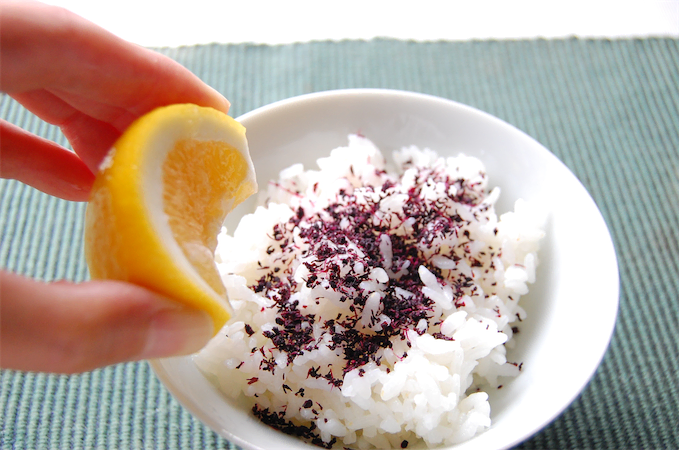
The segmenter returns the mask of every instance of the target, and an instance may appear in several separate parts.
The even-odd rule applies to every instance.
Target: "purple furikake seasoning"
[[[406,331],[416,329],[420,335],[427,330],[416,327],[433,319],[433,301],[425,294],[418,269],[422,266],[451,287],[456,301],[476,288],[468,275],[450,276],[452,271],[433,264],[432,257],[444,257],[453,265],[465,258],[471,268],[490,264],[490,259],[482,254],[471,254],[469,245],[473,240],[468,227],[470,223],[459,215],[458,208],[483,211],[488,206],[482,203],[484,193],[475,182],[462,178],[452,178],[440,169],[413,167],[414,180],[406,191],[398,179],[378,170],[374,173],[383,183],[339,190],[334,200],[318,211],[308,206],[296,206],[289,221],[275,225],[270,234],[275,244],[268,247],[266,253],[272,258],[258,266],[268,268],[251,288],[254,292],[274,300],[277,311],[275,326],[262,332],[275,348],[285,353],[289,365],[298,356],[318,348],[320,339],[317,314],[308,312],[295,293],[303,289],[317,294],[316,303],[329,301],[329,291],[339,312],[332,318],[323,317],[320,334],[329,336],[330,348],[343,354],[344,365],[324,374],[310,369],[308,376],[326,379],[332,386],[341,387],[344,374],[369,362],[380,364],[380,350],[392,347],[392,339],[406,339]],[[293,256],[301,251],[301,262],[308,274],[301,279],[294,277]],[[454,236],[458,246],[445,249],[438,243],[447,236]],[[431,186],[437,184],[445,188],[441,195],[431,196]],[[437,332],[436,338],[452,339]]]

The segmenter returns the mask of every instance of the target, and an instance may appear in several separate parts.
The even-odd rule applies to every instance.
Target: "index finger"
[[[227,112],[230,104],[224,97],[171,58],[123,40],[65,9],[37,3],[17,2],[2,4],[0,18],[0,58],[3,64],[0,90],[11,94],[45,90],[51,92],[76,110],[122,131],[137,117],[157,107],[175,103],[193,103]],[[61,126],[68,118],[69,111],[62,109],[55,110],[34,105],[31,110],[45,121]]]

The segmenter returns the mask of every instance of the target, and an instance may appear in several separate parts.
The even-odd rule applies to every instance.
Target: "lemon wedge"
[[[254,169],[250,156],[244,127],[226,114],[210,108],[187,104],[177,104],[156,109],[136,120],[117,141],[102,164],[95,180],[85,218],[85,255],[92,279],[122,280],[140,285],[186,305],[206,311],[213,318],[215,334],[229,318],[230,311],[225,289],[214,260],[217,237],[227,213],[257,190]]]

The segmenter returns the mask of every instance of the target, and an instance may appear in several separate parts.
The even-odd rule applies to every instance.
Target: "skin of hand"
[[[98,166],[121,133],[138,117],[160,106],[176,103],[192,103],[228,112],[229,102],[185,68],[168,57],[125,41],[76,15],[60,8],[32,2],[0,2],[0,91],[9,95],[41,119],[59,127],[73,148],[73,152],[0,119],[0,177],[16,179],[49,194],[73,201],[86,201]],[[21,370],[67,373],[77,373],[120,362],[192,353],[203,347],[212,335],[212,321],[206,313],[186,308],[141,287],[115,281],[92,281],[81,283],[58,282],[46,283],[0,270],[0,367]]]

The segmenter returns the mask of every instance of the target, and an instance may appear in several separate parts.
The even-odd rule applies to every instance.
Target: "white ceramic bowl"
[[[277,177],[280,170],[296,162],[303,162],[307,168],[315,168],[315,160],[328,154],[335,147],[346,145],[348,134],[359,132],[372,140],[387,155],[394,149],[409,145],[428,147],[442,154],[466,153],[481,158],[486,165],[490,186],[500,186],[502,191],[497,207],[498,213],[511,209],[516,199],[523,198],[549,211],[547,233],[539,255],[541,264],[537,272],[538,280],[521,300],[528,315],[516,337],[517,346],[511,355],[513,359],[524,363],[522,373],[499,390],[490,393],[492,427],[485,432],[455,449],[491,449],[508,448],[530,437],[559,415],[578,395],[588,382],[602,359],[614,328],[618,305],[618,269],[613,245],[605,223],[595,203],[575,176],[550,152],[529,136],[495,117],[464,105],[436,97],[399,91],[358,89],[333,91],[300,96],[257,109],[238,118],[246,127],[252,157],[260,186]],[[189,356],[151,362],[154,370],[173,395],[197,417],[228,440],[246,449],[288,449],[317,448],[263,425],[243,408],[224,397],[200,374]],[[240,206],[227,220],[227,227],[232,230],[241,216],[254,210],[254,198]]]

